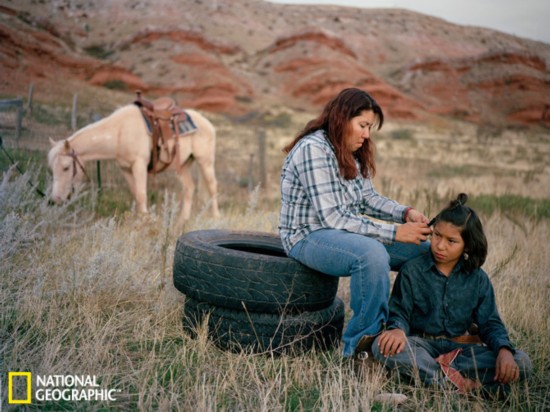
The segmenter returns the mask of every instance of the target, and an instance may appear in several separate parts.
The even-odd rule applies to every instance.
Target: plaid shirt
[[[395,242],[396,226],[392,224],[376,222],[364,215],[383,220],[402,223],[407,207],[380,195],[375,191],[370,178],[365,178],[359,173],[355,179],[347,180],[341,176],[334,148],[326,138],[324,130],[318,130],[300,140],[286,157],[281,174],[281,207],[279,229],[285,251],[289,253],[293,246],[313,231],[325,228],[339,229],[371,237],[388,244]]]

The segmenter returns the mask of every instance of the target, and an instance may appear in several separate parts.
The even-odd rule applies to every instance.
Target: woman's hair
[[[464,250],[467,254],[469,258],[463,258],[463,262],[465,269],[469,272],[482,266],[486,259],[488,248],[487,240],[480,220],[474,210],[465,205],[468,199],[467,193],[460,193],[456,199],[450,202],[449,206],[441,211],[430,223],[430,225],[440,222],[447,222],[460,228],[462,238],[464,242]]]
[[[320,116],[308,122],[305,127],[290,144],[282,150],[287,153],[305,136],[319,129],[324,130],[328,139],[334,147],[341,173],[345,179],[352,179],[356,177],[358,172],[355,163],[355,158],[359,161],[361,175],[366,177],[370,174],[374,177],[376,170],[374,158],[374,144],[372,139],[365,139],[363,146],[354,153],[350,153],[346,146],[345,136],[350,130],[350,120],[354,117],[358,116],[364,111],[374,111],[378,131],[382,127],[384,119],[382,109],[368,93],[356,88],[348,88],[343,90],[325,106]]]

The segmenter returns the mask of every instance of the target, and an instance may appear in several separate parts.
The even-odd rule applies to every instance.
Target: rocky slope
[[[513,36],[487,29],[455,25],[439,19],[403,10],[370,9],[330,6],[281,5],[258,0],[53,0],[49,1],[13,0],[0,4],[0,94],[23,94],[31,81],[40,84],[66,84],[68,80],[90,85],[125,90],[129,94],[139,87],[150,97],[168,93],[178,99],[183,106],[237,115],[273,104],[314,112],[342,87],[355,86],[369,90],[383,107],[389,118],[414,120],[433,115],[444,115],[476,122],[550,126],[550,45]]]

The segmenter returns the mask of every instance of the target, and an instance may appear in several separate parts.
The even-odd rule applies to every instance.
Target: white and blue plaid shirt
[[[318,130],[300,140],[287,155],[282,169],[281,180],[281,207],[279,229],[285,251],[289,253],[293,246],[313,231],[325,228],[344,230],[378,239],[382,243],[390,244],[394,242],[397,227],[393,224],[376,222],[366,216],[387,221],[403,223],[407,207],[380,195],[375,191],[370,178],[364,178],[359,172],[356,178],[347,181],[341,176],[335,152],[332,145],[326,138],[324,130]]]

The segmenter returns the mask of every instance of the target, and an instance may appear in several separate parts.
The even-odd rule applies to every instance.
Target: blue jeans
[[[341,230],[329,229],[321,229],[310,233],[307,237],[296,244],[290,251],[289,256],[307,266],[325,274],[338,277],[351,276],[350,287],[350,306],[353,313],[352,317],[349,321],[343,334],[343,341],[344,345],[343,356],[352,356],[361,337],[365,335],[372,335],[381,330],[388,317],[388,303],[390,291],[390,285],[389,274],[390,270],[397,271],[406,261],[425,253],[429,250],[429,242],[424,242],[420,245],[396,242],[391,245],[385,245],[373,238]]]
[[[379,337],[375,341],[372,348],[374,357],[383,363],[389,369],[397,369],[401,375],[414,379],[417,373],[422,383],[427,386],[434,385],[443,385],[445,379],[440,366],[434,359],[440,355],[458,348],[462,348],[462,353],[456,357],[451,366],[457,370],[465,377],[479,381],[489,390],[496,390],[500,385],[494,381],[496,362],[496,353],[484,345],[478,344],[461,344],[445,339],[430,340],[415,336],[407,336],[408,342],[402,352],[386,358],[382,354],[378,345]],[[528,378],[532,369],[532,364],[528,356],[524,352],[516,350],[514,358],[520,369],[520,380]]]

